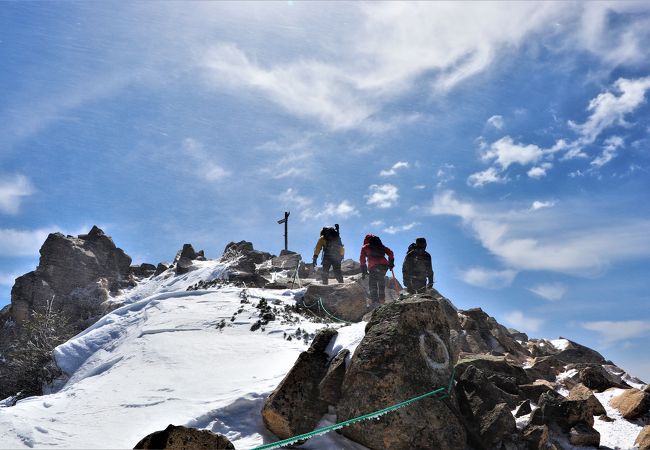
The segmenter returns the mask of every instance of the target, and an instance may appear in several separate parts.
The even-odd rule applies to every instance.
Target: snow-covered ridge
[[[0,448],[131,448],[146,434],[166,427],[170,423],[208,429],[225,434],[239,448],[250,448],[275,439],[264,429],[259,412],[265,398],[278,384],[293,364],[299,353],[307,348],[308,338],[325,324],[312,322],[298,315],[289,321],[280,317],[253,333],[251,326],[260,318],[256,305],[262,298],[279,309],[295,304],[295,297],[302,295],[303,290],[278,290],[244,289],[227,285],[206,290],[186,291],[190,286],[224,276],[227,266],[217,261],[194,261],[196,269],[181,276],[170,271],[143,281],[113,301],[123,304],[90,327],[54,350],[56,359],[67,377],[46,395],[24,399],[11,408],[0,408]],[[363,336],[363,324],[357,324],[348,331],[343,328],[336,348],[358,343]],[[334,436],[321,438],[325,449],[328,439],[341,439]],[[336,445],[343,448],[353,444],[343,442]]]

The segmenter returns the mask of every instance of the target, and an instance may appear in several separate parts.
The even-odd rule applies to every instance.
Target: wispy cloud
[[[574,222],[577,212],[575,206],[565,205],[568,211],[563,211],[553,208],[554,213],[545,215],[539,210],[533,214],[530,210],[500,210],[492,205],[483,206],[458,200],[451,190],[436,195],[429,210],[432,215],[450,215],[460,217],[464,225],[470,228],[475,236],[488,251],[502,260],[506,266],[518,270],[545,270],[571,274],[592,275],[603,270],[612,263],[650,256],[650,236],[647,232],[650,222],[645,219],[623,219],[619,216],[612,216],[608,221],[601,210],[581,210],[583,221]]]
[[[411,222],[411,223],[403,225],[397,226],[392,225],[384,229],[384,233],[385,232],[389,234],[396,234],[401,232],[408,231],[412,229],[420,223],[417,222]]]
[[[301,209],[305,208],[309,206],[313,203],[313,199],[300,195],[296,189],[292,188],[288,188],[288,189],[279,195],[278,198],[282,203],[284,205],[288,207],[295,206]]]
[[[608,163],[617,156],[617,150],[624,146],[624,141],[622,137],[616,136],[610,136],[604,143],[603,151],[600,156],[591,161],[591,165],[597,168],[599,168]]]
[[[650,77],[635,79],[620,78],[614,83],[612,91],[605,91],[590,101],[587,110],[592,113],[582,125],[569,120],[569,127],[577,133],[578,137],[572,140],[560,139],[551,147],[545,149],[535,144],[515,142],[511,136],[505,136],[488,145],[481,139],[479,143],[481,150],[481,160],[492,164],[488,169],[471,174],[466,181],[470,186],[479,187],[489,183],[503,183],[509,181],[506,173],[511,166],[516,165],[529,168],[527,174],[529,178],[538,179],[546,176],[548,171],[554,167],[552,161],[557,153],[564,153],[559,161],[564,161],[588,157],[585,147],[594,143],[605,130],[615,125],[632,126],[626,122],[626,116],[638,109],[646,101],[645,96],[650,87]],[[625,142],[618,136],[610,136],[603,142],[603,153],[590,162],[592,169],[598,169],[612,160]]]
[[[550,284],[540,284],[533,287],[529,288],[530,291],[542,298],[549,301],[557,301],[563,298],[566,292],[567,288],[566,286],[560,283],[552,283]]]
[[[334,219],[344,219],[360,215],[360,214],[356,207],[347,200],[344,200],[339,203],[327,203],[321,208],[317,210],[313,208],[308,208],[301,212],[301,221],[311,220]]]
[[[540,209],[549,208],[555,206],[555,202],[553,201],[539,201],[537,200],[532,203],[530,210],[535,211]]]
[[[12,229],[0,229],[0,256],[4,257],[37,256],[41,246],[49,234],[54,231],[50,229],[24,230]]]
[[[29,179],[25,175],[17,174],[12,176],[0,177],[0,212],[8,214],[14,214],[18,213],[22,199],[34,193],[34,188]]]
[[[379,208],[389,208],[396,205],[399,198],[398,189],[397,187],[391,184],[378,185],[374,184],[369,187],[370,194],[367,197],[367,204],[376,206]]]
[[[493,115],[488,119],[486,123],[490,125],[499,130],[501,130],[503,127],[505,123],[503,117],[500,115]]]
[[[614,125],[627,125],[626,115],[636,110],[641,104],[645,103],[645,95],[650,86],[650,76],[644,78],[634,79],[619,78],[614,84],[613,89],[600,94],[595,98],[591,100],[587,108],[591,113],[587,120],[582,125],[569,120],[569,126],[581,135],[579,145],[592,144],[605,129]]]
[[[497,270],[489,269],[481,267],[473,267],[459,273],[459,278],[466,283],[475,286],[484,288],[495,289],[506,287],[512,284],[513,281],[517,274],[517,271],[511,269]]]
[[[629,320],[627,321],[602,321],[586,322],[582,324],[582,327],[588,330],[599,332],[603,345],[610,345],[630,339],[646,337],[650,336],[650,320]]]
[[[11,273],[0,273],[0,285],[7,286],[13,286],[15,282],[15,279],[22,275],[23,274]]]
[[[402,169],[406,169],[410,167],[409,163],[405,161],[400,161],[396,163],[389,169],[387,170],[381,170],[379,174],[380,176],[384,177],[388,177],[396,175],[399,170]]]
[[[213,156],[207,151],[202,143],[192,138],[186,138],[183,142],[182,149],[190,165],[190,170],[195,173],[208,182],[219,182],[230,176],[231,172],[215,162]]]
[[[527,332],[538,332],[543,324],[543,319],[525,316],[524,313],[518,310],[515,310],[510,312],[505,315],[505,319],[506,323],[520,331]]]

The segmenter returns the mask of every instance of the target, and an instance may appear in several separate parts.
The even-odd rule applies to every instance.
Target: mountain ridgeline
[[[318,334],[299,336],[311,344],[264,403],[260,413],[265,427],[281,440],[313,431],[325,415],[335,413],[337,422],[352,421],[339,431],[344,437],[371,449],[534,449],[587,447],[599,448],[602,432],[612,420],[623,420],[634,426],[638,448],[650,449],[650,386],[631,376],[596,351],[566,339],[532,339],[522,332],[504,327],[480,308],[461,310],[436,290],[416,295],[401,295],[387,282],[386,303],[371,311],[368,306],[368,283],[361,278],[359,263],[348,259],[342,263],[343,284],[321,285],[319,269],[303,261],[299,254],[284,251],[278,256],[255,249],[250,242],[228,243],[220,259],[228,270],[188,287],[188,291],[216,289],[224,285],[296,291],[295,307],[281,311],[261,300],[256,306],[260,317],[250,331],[263,330],[268,323],[293,314],[321,324]],[[131,258],[96,226],[89,233],[74,237],[51,233],[41,248],[38,268],[16,279],[9,305],[0,312],[0,397],[17,399],[42,393],[42,388],[63,375],[51,356],[53,349],[121,305],[119,296],[146,280],[178,278],[196,269],[197,261],[206,261],[205,254],[186,243],[171,263],[131,265]],[[343,323],[366,321],[364,338],[352,349],[336,343]],[[380,421],[355,419],[414,398],[419,398],[381,416]],[[145,438],[139,445],[159,440],[163,434]],[[187,432],[169,428],[166,434]]]

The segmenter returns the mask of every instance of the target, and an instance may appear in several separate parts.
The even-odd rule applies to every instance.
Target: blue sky
[[[137,262],[169,261],[186,241],[217,258],[227,242],[245,239],[276,254],[283,246],[282,227],[275,222],[290,210],[290,247],[309,257],[322,226],[339,222],[348,256],[356,258],[364,235],[372,231],[396,252],[399,272],[406,247],[418,236],[426,236],[434,263],[437,288],[460,308],[481,307],[502,323],[538,337],[566,337],[591,346],[631,372],[650,380],[650,365],[645,348],[650,334],[650,205],[650,8],[647,3],[367,3],[3,2],[0,11],[0,306],[9,302],[12,279],[36,267],[39,247],[49,232],[82,233],[97,223]]]

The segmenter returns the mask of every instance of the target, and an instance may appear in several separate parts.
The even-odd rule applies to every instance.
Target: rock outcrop
[[[180,450],[222,450],[235,449],[234,445],[223,435],[211,432],[207,430],[201,430],[179,426],[170,425],[166,429],[152,433],[148,435],[135,445],[134,449],[153,449]]]
[[[636,389],[630,389],[624,391],[609,402],[611,406],[619,410],[624,418],[628,420],[632,420],[650,412],[650,394]]]
[[[310,310],[312,313],[324,318],[334,320],[331,316],[333,316],[344,321],[353,322],[359,322],[368,311],[366,292],[360,283],[355,282],[351,283],[339,283],[327,285],[313,284],[308,287],[304,295],[301,305]]]
[[[83,234],[76,237],[55,233],[49,235],[40,250],[40,261],[36,270],[17,278],[11,294],[11,315],[14,321],[20,323],[28,319],[32,311],[43,311],[50,307],[63,311],[73,321],[90,318],[106,311],[102,304],[108,297],[109,293],[115,293],[122,288],[132,285],[133,281],[129,276],[131,259],[124,251],[116,247],[111,238],[95,225],[88,234]]]
[[[353,356],[343,382],[342,395],[337,407],[339,421],[350,419],[403,401],[448,384],[457,355],[450,353],[450,338],[449,325],[440,302],[428,296],[413,296],[397,302],[389,303],[375,310],[366,328],[366,334]],[[377,421],[368,421],[341,429],[344,435],[372,449],[390,448],[397,449],[429,448],[454,449],[465,442],[465,432],[461,423],[439,399],[430,397],[388,414]],[[455,405],[455,399],[451,397],[450,402]]]
[[[325,328],[318,333],[308,350],[301,353],[293,367],[263,405],[262,415],[265,426],[279,438],[284,439],[307,432],[312,430],[322,416],[327,410],[327,403],[321,399],[319,384],[327,372],[329,357],[324,351],[332,338],[337,332],[330,328]]]
[[[638,446],[638,450],[650,450],[650,425],[646,425],[641,431],[637,437],[634,443]]]

